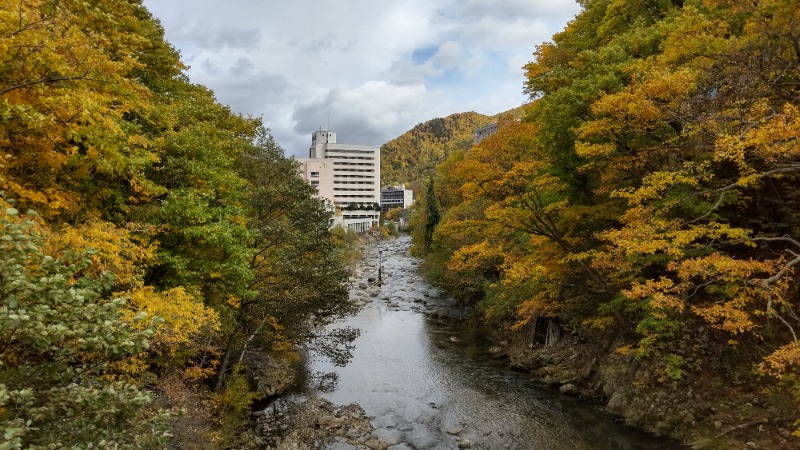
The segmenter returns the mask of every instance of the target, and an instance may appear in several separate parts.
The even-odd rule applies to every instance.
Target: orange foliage
[[[121,126],[122,114],[143,106],[148,93],[127,75],[140,65],[136,53],[144,38],[127,31],[137,23],[132,13],[136,6],[123,2],[110,2],[103,6],[114,10],[113,17],[100,7],[80,2],[50,2],[43,0],[17,2],[16,7],[0,9],[0,29],[3,35],[0,58],[5,63],[0,90],[0,153],[0,190],[19,200],[21,207],[36,209],[46,217],[84,210],[109,196],[109,188],[88,181],[99,175],[129,180],[137,170],[136,166],[149,158],[144,141],[129,138]],[[81,192],[87,189],[92,190],[95,197],[87,198]],[[106,29],[107,33],[89,33],[96,28]]]

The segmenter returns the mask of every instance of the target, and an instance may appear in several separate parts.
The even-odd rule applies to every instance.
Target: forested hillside
[[[453,114],[444,118],[436,118],[418,125],[402,135],[381,146],[381,185],[394,185],[405,183],[416,188],[420,186],[419,182],[432,175],[435,167],[452,153],[465,150],[472,145],[473,131],[492,122],[492,118],[473,112]]]
[[[711,424],[727,398],[693,397],[691,390],[744,396],[756,396],[768,406],[731,413],[736,419],[770,422],[772,431],[798,428],[800,354],[797,265],[800,261],[800,42],[800,9],[796,1],[743,2],[734,0],[638,1],[588,0],[575,20],[534,52],[535,60],[527,65],[525,87],[532,100],[523,121],[503,120],[498,133],[475,147],[454,149],[438,168],[432,192],[417,206],[416,250],[426,254],[426,269],[438,282],[478,310],[486,318],[518,330],[537,317],[557,318],[565,330],[577,330],[609,344],[612,352],[650,368],[633,388],[643,392],[675,381],[689,387],[684,416],[649,402],[632,422],[651,420],[665,423],[660,432]],[[685,389],[670,396],[686,396]]]
[[[347,311],[346,272],[335,236],[328,229],[330,215],[308,185],[295,175],[297,170],[258,120],[239,116],[217,102],[210,90],[189,82],[177,52],[163,40],[163,30],[139,1],[116,0],[62,1],[2,2],[0,13],[0,287],[0,427],[4,432],[2,448],[166,448],[168,440],[174,448],[220,448],[246,436],[237,430],[255,396],[242,376],[243,350],[289,354],[308,332],[310,316],[321,325]],[[179,408],[187,408],[191,423],[187,426]]]

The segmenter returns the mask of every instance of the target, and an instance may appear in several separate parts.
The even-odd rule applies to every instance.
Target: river
[[[492,345],[486,334],[459,321],[442,319],[436,311],[458,316],[459,310],[423,280],[418,271],[419,260],[408,255],[409,237],[403,236],[396,239],[382,242],[367,249],[351,292],[352,299],[365,303],[358,314],[337,323],[334,327],[351,326],[361,329],[361,335],[356,339],[352,360],[342,368],[321,357],[311,357],[308,368],[311,373],[334,373],[339,380],[327,389],[309,386],[316,394],[340,405],[358,403],[372,417],[376,435],[393,449],[456,449],[460,446],[478,449],[667,449],[676,445],[623,426],[597,408],[539,385],[526,375],[509,370],[504,362],[493,359],[488,350]],[[377,277],[378,258],[382,268],[382,287],[358,285],[368,277]]]

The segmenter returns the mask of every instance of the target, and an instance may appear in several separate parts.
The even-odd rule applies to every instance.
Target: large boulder
[[[269,354],[265,352],[257,351],[247,351],[243,360],[246,374],[249,380],[255,384],[257,391],[266,397],[273,397],[283,393],[293,386],[297,376],[297,363],[287,355],[277,354]]]

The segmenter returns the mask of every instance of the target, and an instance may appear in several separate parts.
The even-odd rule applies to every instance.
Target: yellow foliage
[[[793,341],[781,347],[765,358],[763,362],[759,365],[759,372],[782,378],[788,372],[800,368],[800,342]]]
[[[582,157],[587,158],[599,157],[612,155],[616,150],[616,145],[609,143],[603,143],[599,144],[580,141],[576,143],[576,147],[575,148],[576,154]]]
[[[624,345],[616,349],[616,352],[622,355],[628,355],[633,354],[631,353],[635,351],[631,345]]]
[[[627,198],[631,205],[639,205],[651,200],[662,198],[666,191],[678,185],[697,186],[699,181],[696,176],[679,171],[675,172],[668,172],[662,171],[649,174],[642,180],[642,186],[632,192],[617,191],[615,195],[622,198]]]
[[[158,355],[172,356],[181,351],[199,348],[201,339],[210,335],[219,330],[219,316],[217,312],[210,308],[205,307],[200,301],[180,287],[161,292],[157,292],[153,287],[146,286],[138,288],[127,293],[129,298],[129,309],[123,317],[133,329],[141,329],[154,325],[155,333],[151,340],[151,351]],[[152,317],[159,317],[153,325],[142,320],[136,320],[136,316],[143,312]]]
[[[453,255],[448,265],[448,269],[455,272],[467,272],[477,270],[481,267],[485,266],[488,262],[502,260],[503,256],[502,250],[495,245],[487,241],[481,241],[480,243],[465,246],[458,249]]]
[[[238,308],[237,309],[241,307],[241,300],[238,296],[232,295],[227,299],[226,303],[234,308]]]
[[[747,121],[753,124],[743,133],[721,135],[717,140],[715,150],[715,160],[728,160],[736,162],[746,175],[752,173],[754,169],[750,165],[754,157],[772,164],[776,164],[794,161],[800,156],[800,108],[787,102],[780,111],[774,111],[769,107],[766,98],[753,104],[750,109]],[[746,186],[752,183],[741,183]]]
[[[517,308],[517,314],[519,319],[512,329],[519,329],[537,317],[541,317],[556,316],[560,308],[558,302],[558,298],[552,291],[544,290],[522,301]]]
[[[0,190],[19,200],[22,207],[38,209],[45,218],[91,208],[86,203],[100,200],[106,187],[94,185],[91,179],[98,173],[126,179],[136,172],[130,157],[135,154],[140,157],[147,153],[141,137],[129,140],[120,124],[123,114],[143,107],[148,92],[127,74],[142,66],[137,57],[139,48],[146,44],[144,36],[129,31],[137,20],[135,13],[138,5],[121,2],[93,5],[70,1],[52,3],[45,0],[31,0],[16,3],[13,8],[0,8],[0,28],[3,32],[3,43],[0,47],[0,58],[3,62],[3,89],[1,93],[0,116],[14,120],[0,120],[0,155],[4,160],[0,173]],[[87,198],[78,191],[95,188],[96,198]],[[114,8],[114,17],[103,8]],[[91,31],[104,28],[108,33]]]
[[[51,254],[58,255],[68,251],[88,252],[93,263],[91,269],[98,273],[106,272],[114,275],[117,286],[130,286],[138,282],[148,264],[153,261],[155,247],[141,242],[126,229],[118,227],[111,223],[102,221],[94,221],[75,227],[64,224],[57,233],[51,233],[46,243],[46,250]]]

